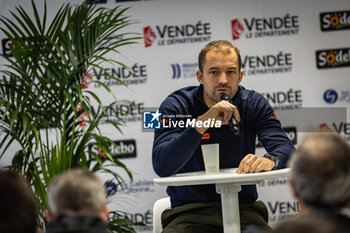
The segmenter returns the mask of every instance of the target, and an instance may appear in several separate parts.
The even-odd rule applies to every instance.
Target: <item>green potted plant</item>
[[[127,8],[117,7],[109,9],[99,7],[86,1],[78,5],[64,4],[58,10],[52,21],[48,22],[46,1],[41,16],[34,1],[32,0],[33,20],[22,6],[17,7],[15,12],[11,12],[13,20],[2,16],[0,20],[3,25],[0,29],[12,43],[11,56],[1,56],[7,61],[2,72],[5,78],[0,80],[0,125],[1,139],[0,144],[1,158],[14,141],[20,148],[14,156],[12,162],[11,167],[20,171],[28,180],[32,186],[40,208],[41,219],[45,221],[43,211],[47,209],[46,192],[47,185],[54,176],[70,168],[81,167],[97,172],[104,172],[115,183],[119,185],[123,183],[123,177],[119,172],[125,173],[132,180],[132,173],[109,150],[109,146],[116,146],[112,139],[103,135],[100,127],[102,123],[109,124],[116,129],[116,133],[122,131],[120,127],[122,122],[108,117],[108,109],[113,107],[117,101],[112,91],[105,85],[97,80],[91,80],[102,86],[115,100],[106,107],[96,94],[84,88],[84,78],[91,68],[101,69],[101,63],[111,63],[131,70],[123,64],[113,59],[107,58],[113,53],[118,53],[119,47],[134,44],[142,37],[136,33],[125,32],[127,27],[137,22],[126,15]],[[109,224],[115,232],[133,232],[133,223],[115,211]],[[103,159],[91,147],[97,148],[104,154]],[[108,74],[103,74],[120,82],[121,80]],[[93,107],[99,104],[99,108]]]

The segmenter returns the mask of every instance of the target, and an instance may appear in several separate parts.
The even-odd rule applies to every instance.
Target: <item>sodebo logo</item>
[[[136,141],[134,140],[126,140],[122,141],[116,141],[117,146],[114,149],[115,153],[118,154],[118,157],[136,157]]]
[[[5,38],[6,39],[2,39],[2,54],[5,56],[9,57],[13,56],[11,54],[11,48],[13,45],[11,41],[9,39]]]
[[[320,13],[320,21],[321,31],[325,31],[342,30],[350,29],[350,11],[338,11],[336,12],[330,12]]]
[[[128,140],[121,140],[115,141],[113,142],[117,145],[115,146],[109,146],[110,151],[113,156],[114,157],[118,159],[127,158],[137,158],[136,142],[133,138]],[[99,155],[100,158],[106,158],[106,155],[101,148],[97,148],[96,146],[92,146],[88,149]]]
[[[331,68],[346,67],[350,66],[350,48],[337,48],[335,49],[331,49],[317,50],[316,53],[316,61],[317,67],[318,69]]]

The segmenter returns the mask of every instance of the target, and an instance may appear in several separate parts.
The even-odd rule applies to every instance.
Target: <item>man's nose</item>
[[[221,73],[221,74],[219,78],[219,83],[222,84],[227,84],[228,80],[227,81],[227,76],[225,72]]]

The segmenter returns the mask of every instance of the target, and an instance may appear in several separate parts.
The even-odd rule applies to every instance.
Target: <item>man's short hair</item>
[[[70,212],[78,213],[83,212],[90,212],[97,213],[102,210],[106,206],[105,188],[100,179],[92,172],[88,170],[75,168],[65,172],[59,175],[52,180],[49,186],[47,194],[48,203],[50,211],[55,215]]]
[[[7,170],[0,170],[0,215],[0,232],[23,233],[35,233],[37,229],[38,223],[38,210],[34,195],[30,187],[24,177],[20,174],[16,172]]]
[[[292,167],[292,174],[295,190],[297,194],[305,203],[313,207],[336,208],[344,207],[350,203],[350,149],[349,144],[345,141],[337,134],[333,132],[320,132],[318,133],[312,133],[306,136],[292,157],[290,163]]]
[[[205,57],[207,53],[211,50],[225,54],[229,54],[233,51],[235,51],[238,57],[238,69],[240,72],[241,66],[241,57],[239,49],[230,42],[225,40],[214,40],[216,41],[212,41],[206,45],[202,48],[199,54],[198,59],[199,70],[202,72],[203,72],[203,68],[205,61]]]

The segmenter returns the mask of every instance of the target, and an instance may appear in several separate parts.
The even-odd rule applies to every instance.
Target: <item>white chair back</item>
[[[154,203],[153,210],[153,233],[161,233],[163,229],[162,227],[161,220],[161,215],[163,211],[171,206],[170,201],[170,197],[167,197],[159,199]]]

